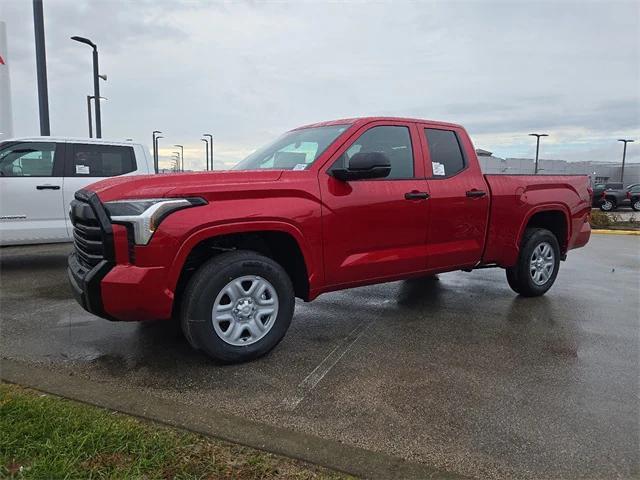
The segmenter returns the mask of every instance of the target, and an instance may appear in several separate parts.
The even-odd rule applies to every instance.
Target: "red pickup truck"
[[[294,314],[295,296],[309,302],[324,292],[457,270],[504,267],[510,287],[522,296],[542,296],[551,286],[568,251],[586,244],[590,235],[591,193],[587,176],[554,176],[482,175],[470,137],[460,125],[416,119],[374,117],[332,121],[296,128],[255,152],[228,171],[114,178],[98,182],[76,193],[70,214],[74,229],[75,252],[69,256],[68,274],[77,299],[86,310],[107,319],[129,321],[179,318],[189,343],[223,363],[249,360],[267,353],[282,339]]]

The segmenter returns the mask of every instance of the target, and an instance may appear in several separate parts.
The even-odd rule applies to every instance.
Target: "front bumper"
[[[93,268],[88,271],[79,261],[77,255],[74,251],[68,258],[68,265],[67,272],[70,285],[74,296],[78,303],[88,312],[106,319],[113,320],[117,320],[106,313],[102,302],[101,287],[101,281],[111,269],[112,265],[108,261],[103,261]]]
[[[126,229],[121,226],[112,226],[103,206],[95,193],[82,190],[76,193],[76,202],[72,203],[71,217],[75,227],[87,230],[87,226],[83,227],[82,222],[88,220],[92,222],[91,227],[95,236],[99,226],[101,242],[97,242],[94,237],[90,240],[74,233],[75,251],[69,256],[67,272],[70,285],[75,298],[82,307],[90,313],[109,320],[136,321],[169,319],[172,315],[174,293],[167,286],[166,269],[162,267],[139,267],[128,262]],[[93,252],[86,253],[87,245],[92,245]],[[102,255],[91,255],[98,252]]]

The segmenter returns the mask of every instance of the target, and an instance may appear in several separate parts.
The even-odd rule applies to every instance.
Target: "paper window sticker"
[[[86,165],[77,165],[76,164],[75,169],[76,174],[89,175],[90,173],[90,167]]]
[[[296,164],[293,169],[294,171],[301,170],[305,170],[307,166],[307,164]]]
[[[433,175],[436,176],[445,176],[445,169],[444,164],[443,164],[436,162],[432,162]]]

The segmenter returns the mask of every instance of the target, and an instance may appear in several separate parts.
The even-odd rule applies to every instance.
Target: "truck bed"
[[[576,248],[585,244],[589,237],[584,231],[586,222],[587,228],[591,205],[591,196],[589,178],[585,175],[513,175],[485,174],[484,178],[490,190],[491,200],[486,244],[483,259],[483,264],[513,265],[518,255],[518,243],[524,229],[531,218],[538,212],[551,208],[564,214],[568,228],[565,241],[561,246],[564,252],[571,248]]]

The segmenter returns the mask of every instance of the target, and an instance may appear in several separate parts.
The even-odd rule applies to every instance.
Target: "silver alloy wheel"
[[[262,339],[272,328],[277,317],[279,304],[277,292],[272,284],[261,276],[247,275],[232,280],[220,291],[215,300],[212,311],[212,321],[215,332],[225,342],[234,346],[244,346],[252,344]]]
[[[640,200],[636,200],[636,202],[632,205],[634,205],[634,209],[637,211],[640,211]]]
[[[536,246],[531,254],[529,272],[534,283],[539,286],[544,285],[552,276],[555,266],[555,255],[552,246],[547,242],[541,242]]]
[[[608,211],[612,210],[613,206],[613,202],[609,200],[604,200],[602,204],[602,209],[606,211]]]

